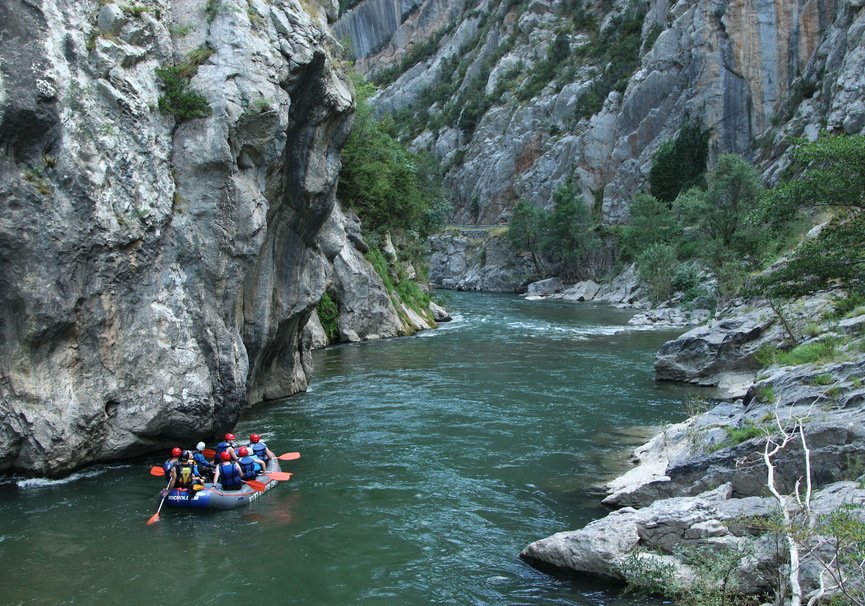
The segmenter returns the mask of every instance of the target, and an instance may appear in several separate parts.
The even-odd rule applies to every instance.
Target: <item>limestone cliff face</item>
[[[285,0],[154,0],[130,5],[93,1],[11,0],[0,5],[0,201],[0,469],[55,475],[93,461],[112,459],[221,432],[232,426],[243,406],[304,390],[311,362],[302,331],[319,298],[335,281],[334,261],[354,247],[334,214],[340,148],[350,129],[354,102],[349,89],[330,61],[326,14],[336,11],[333,2],[317,8]],[[211,115],[181,122],[157,110],[162,92],[155,68],[191,60],[199,65],[189,85],[208,99]],[[390,326],[376,333],[397,334],[401,328]]]
[[[863,0],[707,0],[687,1],[655,0],[636,4],[620,0],[606,13],[601,2],[564,3],[558,0],[534,0],[526,4],[485,0],[450,22],[435,22],[435,28],[413,28],[408,16],[381,50],[364,56],[360,66],[374,73],[391,63],[395,48],[409,48],[437,36],[437,51],[413,66],[380,92],[376,102],[385,111],[403,110],[420,100],[433,105],[411,109],[425,127],[413,145],[435,152],[449,168],[448,179],[454,189],[455,223],[505,223],[516,201],[524,198],[549,207],[552,192],[568,178],[575,178],[586,202],[607,223],[626,221],[630,196],[645,187],[653,153],[688,121],[711,131],[711,159],[730,151],[760,161],[770,182],[784,164],[782,154],[794,136],[815,136],[820,129],[849,133],[865,133],[865,62]],[[588,28],[573,22],[574,5],[579,3],[601,28],[601,39],[613,42],[619,16],[634,6],[643,15],[640,57],[623,93],[612,91],[589,113],[585,112],[587,100],[598,91],[605,66],[576,51],[589,43]],[[527,99],[522,94],[561,30],[567,31],[569,69],[562,69]],[[439,88],[457,96],[473,86],[473,78],[482,78],[476,95],[484,101],[480,117],[466,129],[465,114],[448,114],[448,98],[422,93]],[[361,27],[362,4],[337,22],[346,32]],[[430,0],[413,11],[416,16],[436,4]],[[406,39],[414,30],[420,37]]]

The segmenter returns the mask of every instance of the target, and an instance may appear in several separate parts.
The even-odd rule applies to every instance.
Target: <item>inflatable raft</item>
[[[206,483],[204,489],[197,491],[190,491],[186,489],[172,489],[165,498],[165,505],[178,508],[195,509],[231,509],[247,505],[256,500],[280,482],[265,474],[259,474],[255,479],[265,485],[265,491],[257,491],[245,484],[239,490],[223,490],[219,484]],[[277,472],[281,471],[278,459],[271,459],[267,465],[267,472]],[[164,495],[164,490],[159,496],[160,501]]]

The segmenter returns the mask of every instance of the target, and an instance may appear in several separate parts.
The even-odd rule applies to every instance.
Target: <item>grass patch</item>
[[[791,366],[812,363],[822,363],[829,362],[837,358],[838,354],[838,347],[839,343],[836,339],[828,338],[822,340],[800,345],[788,352],[780,352],[775,356],[775,361],[778,365],[785,366]]]
[[[774,389],[772,385],[765,385],[758,388],[756,396],[759,401],[771,403],[775,400],[775,394]]]
[[[830,385],[835,381],[831,374],[827,373],[822,373],[824,374],[817,375],[811,378],[811,384],[817,386],[825,386]]]
[[[739,428],[727,427],[724,428],[727,434],[727,436],[733,446],[740,444],[750,439],[764,435],[764,431],[761,427],[750,422],[747,422],[744,426]]]

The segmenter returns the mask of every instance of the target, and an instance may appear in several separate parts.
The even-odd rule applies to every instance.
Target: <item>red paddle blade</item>
[[[147,522],[147,525],[152,525],[159,521],[159,512],[157,512],[157,513],[150,517]]]
[[[160,466],[153,466],[150,470],[150,475],[154,476],[158,476],[160,477],[165,476],[165,470]]]
[[[266,489],[266,485],[262,482],[255,480],[249,481],[243,481],[248,485],[254,490],[258,492],[264,492]]]
[[[207,458],[214,458],[216,454],[216,451],[212,449],[203,449],[202,454]]]
[[[284,461],[288,461],[295,460],[301,458],[301,452],[292,452],[290,453],[286,453],[278,456],[277,459]]]
[[[276,480],[283,481],[287,481],[292,477],[292,473],[288,472],[279,472],[273,471],[275,472],[267,472],[266,475]]]

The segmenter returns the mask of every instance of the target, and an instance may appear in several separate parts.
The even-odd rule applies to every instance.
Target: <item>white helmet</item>
[[[205,444],[204,442],[198,442],[196,446],[196,449],[200,451],[204,450],[206,445]]]

